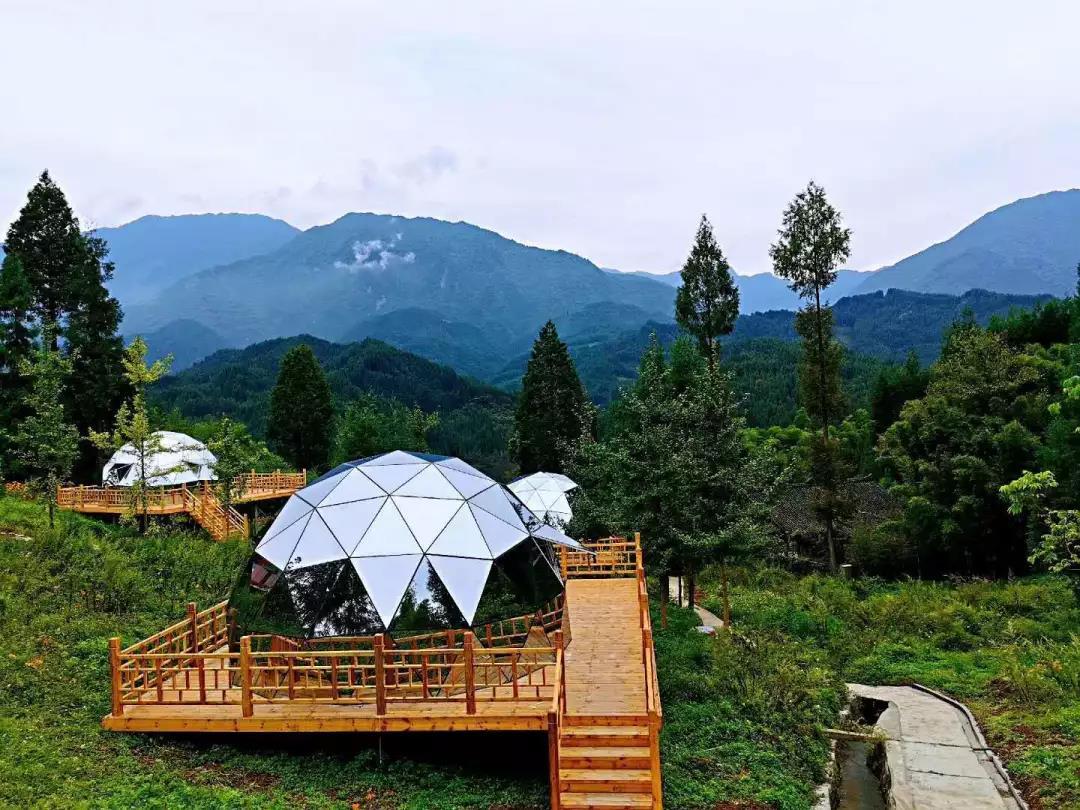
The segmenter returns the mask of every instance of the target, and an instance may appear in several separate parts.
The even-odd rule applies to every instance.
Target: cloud
[[[394,168],[394,174],[401,179],[422,186],[436,181],[445,175],[457,171],[459,164],[458,156],[453,152],[440,146],[434,146],[426,152],[400,164]]]
[[[402,234],[398,233],[388,240],[377,239],[365,241],[357,241],[352,244],[353,262],[335,261],[334,265],[336,269],[357,273],[361,270],[386,270],[396,266],[415,263],[415,253],[411,252],[401,253],[394,252],[393,248],[401,242]]]

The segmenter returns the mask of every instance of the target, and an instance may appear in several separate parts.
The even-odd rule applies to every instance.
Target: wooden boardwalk
[[[452,630],[404,639],[380,636],[300,641],[274,636],[244,636],[236,646],[233,623],[224,602],[200,613],[190,604],[188,618],[122,650],[119,639],[111,640],[112,709],[102,726],[120,732],[292,732],[547,731],[552,808],[662,808],[658,735],[662,719],[640,541],[613,538],[593,544],[590,554],[561,551],[561,567],[568,580],[564,597],[534,614],[464,631]]]

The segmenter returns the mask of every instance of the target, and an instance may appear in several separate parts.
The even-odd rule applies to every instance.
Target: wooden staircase
[[[549,757],[551,761],[551,804],[553,808],[663,808],[659,752],[659,734],[662,718],[639,537],[622,549],[612,549],[610,539],[602,553],[594,558],[606,573],[586,572],[588,561],[563,557],[563,570],[568,572],[564,620],[569,619],[573,639],[558,653],[555,697],[549,717]],[[612,560],[622,554],[631,558],[630,566]],[[575,567],[581,568],[580,578],[575,578]]]
[[[211,488],[204,483],[199,489],[190,489],[185,487],[182,491],[187,511],[197,523],[205,529],[214,539],[219,541],[232,537],[246,537],[249,532],[248,519],[230,505],[227,509],[217,497]]]

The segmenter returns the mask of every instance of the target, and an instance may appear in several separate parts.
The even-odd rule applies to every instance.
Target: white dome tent
[[[572,519],[572,511],[567,494],[578,486],[573,480],[563,474],[555,473],[538,472],[513,480],[507,487],[535,514],[547,523],[561,529]]]
[[[551,542],[582,549],[581,545],[541,521],[506,488],[458,458],[395,451],[339,466],[291,497],[255,549],[249,575],[234,591],[230,606],[237,607],[244,632],[273,632],[304,637],[341,636],[416,629],[412,623],[418,610],[435,626],[470,626],[485,595],[494,604],[497,585],[520,593],[542,581],[547,600],[562,586]]]
[[[218,459],[202,443],[185,434],[171,431],[156,431],[156,436],[160,449],[147,459],[146,470],[146,485],[155,487],[216,480],[214,469]],[[115,452],[103,468],[102,479],[106,486],[130,487],[139,482],[141,473],[139,457],[134,446],[128,443]]]

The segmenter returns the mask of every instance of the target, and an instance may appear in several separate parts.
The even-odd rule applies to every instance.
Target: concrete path
[[[715,629],[720,629],[724,627],[724,621],[709,611],[698,605],[693,605],[694,609],[698,616],[703,626]],[[675,576],[669,576],[669,600],[679,605],[679,578]],[[686,593],[685,587],[682,593]]]
[[[877,721],[876,728],[886,736],[886,758],[891,780],[891,807],[901,810],[1014,810],[1022,807],[1013,797],[992,760],[992,754],[979,733],[958,708],[936,696],[911,687],[876,687],[848,683],[849,690],[855,695],[887,702],[889,706]]]

